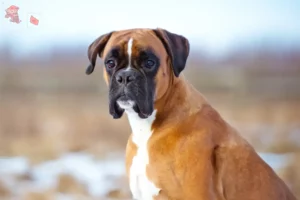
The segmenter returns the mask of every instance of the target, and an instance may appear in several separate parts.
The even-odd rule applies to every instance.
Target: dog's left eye
[[[106,66],[109,68],[113,68],[117,65],[116,64],[114,60],[109,60],[106,62]]]
[[[146,68],[151,68],[155,65],[155,61],[151,60],[147,60],[146,62],[146,66],[145,64]]]

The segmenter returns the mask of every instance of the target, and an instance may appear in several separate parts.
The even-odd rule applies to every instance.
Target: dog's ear
[[[188,39],[187,39],[183,36],[176,34],[160,28],[158,28],[153,30],[156,35],[162,42],[170,58],[171,58],[172,66],[175,76],[178,77],[180,73],[184,70],[188,56],[189,56],[190,47]]]
[[[104,34],[97,38],[88,48],[88,56],[90,63],[86,70],[86,74],[91,74],[94,70],[96,63],[97,55],[99,55],[99,57],[102,57],[102,53],[105,47],[113,32],[109,32],[109,33]]]

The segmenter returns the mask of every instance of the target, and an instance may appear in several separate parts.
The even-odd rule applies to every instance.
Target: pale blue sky
[[[280,43],[300,43],[300,0],[294,0],[186,0],[176,4],[174,0],[154,0],[150,1],[134,0],[87,0],[83,1],[59,0],[0,0],[1,4],[1,9],[3,17],[0,16],[0,45],[7,41],[9,42],[12,48],[17,49],[19,54],[26,54],[36,50],[40,51],[45,50],[52,45],[58,42],[60,43],[87,44],[100,35],[109,31],[123,29],[138,27],[148,27],[152,28],[161,27],[166,29],[186,36],[192,43],[192,47],[196,46],[200,46],[208,50],[217,51],[221,51],[244,42],[249,43],[256,39],[275,39]],[[20,7],[19,14],[22,21],[21,24],[15,24],[4,18],[5,13],[4,10],[12,4],[14,4]],[[36,27],[27,24],[28,18],[32,14],[40,19],[40,25]]]

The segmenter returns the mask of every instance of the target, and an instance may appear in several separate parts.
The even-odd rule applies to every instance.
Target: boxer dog
[[[86,70],[87,75],[94,71],[98,55],[104,62],[104,79],[109,88],[109,112],[115,120],[126,113],[132,130],[126,149],[126,170],[133,199],[140,200],[292,200],[296,199],[285,184],[273,170],[270,166],[265,163],[251,146],[238,133],[235,128],[228,124],[200,93],[186,80],[182,73],[185,68],[190,49],[189,42],[185,37],[160,28],[155,29],[133,29],[109,32],[96,39],[88,48],[88,56],[90,63]]]

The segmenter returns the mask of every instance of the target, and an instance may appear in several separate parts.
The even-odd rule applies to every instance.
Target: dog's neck
[[[181,74],[180,77],[176,78],[170,83],[166,93],[159,99],[155,100],[155,108],[157,111],[156,118],[159,123],[163,123],[165,119],[176,121],[180,120],[180,117],[188,116],[202,109],[203,104],[207,103],[206,99],[202,95],[201,93],[194,88],[194,86],[189,83],[185,78],[183,74]]]

